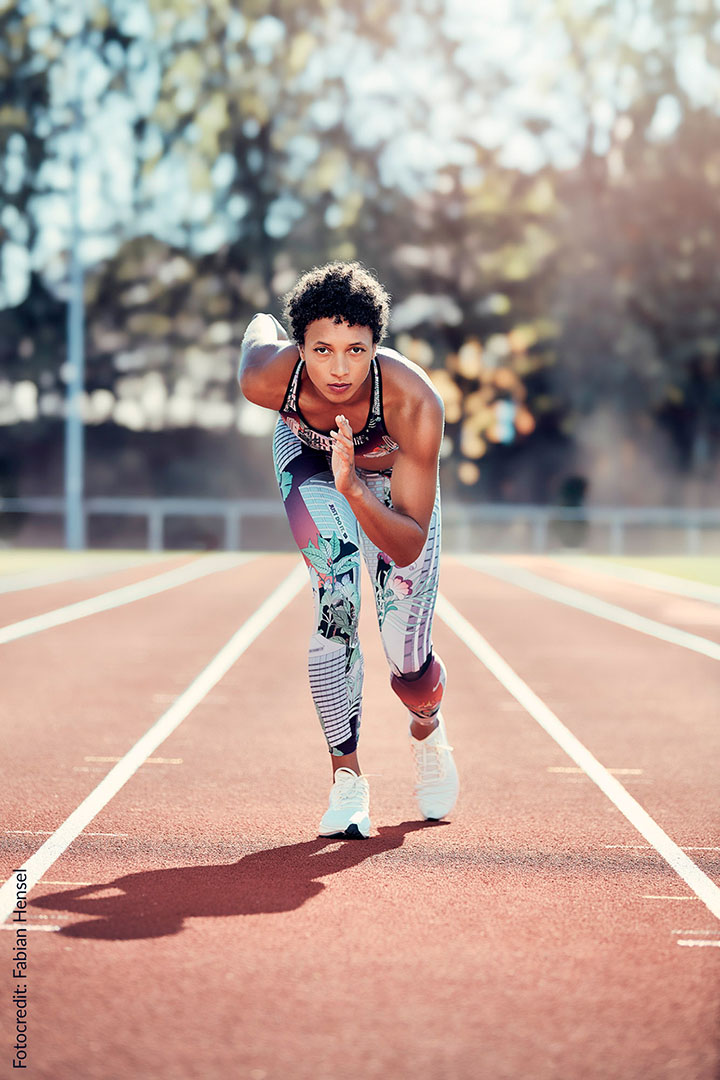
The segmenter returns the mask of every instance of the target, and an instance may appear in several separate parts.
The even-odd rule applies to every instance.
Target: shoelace
[[[354,784],[348,784],[341,786],[333,785],[338,790],[334,790],[334,801],[343,804],[352,804],[356,803],[361,806],[364,802],[365,796],[363,789]]]
[[[453,751],[452,745],[438,743],[427,746],[422,743],[418,745],[411,745],[415,758],[416,781],[419,786],[444,779],[446,775],[445,759],[438,751],[444,750]]]
[[[359,805],[363,805],[366,797],[366,791],[364,785],[359,785],[357,782],[360,778],[355,779],[344,773],[340,775],[339,783],[336,779],[333,785],[333,799],[343,804],[352,803],[357,801]],[[362,774],[363,778],[371,776],[380,776],[383,774]]]

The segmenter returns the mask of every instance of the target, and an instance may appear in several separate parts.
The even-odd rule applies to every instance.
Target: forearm
[[[389,555],[396,565],[402,567],[409,565],[419,556],[425,543],[426,537],[418,523],[408,516],[386,506],[372,493],[367,485],[358,477],[358,484],[346,497],[359,524],[372,543]]]

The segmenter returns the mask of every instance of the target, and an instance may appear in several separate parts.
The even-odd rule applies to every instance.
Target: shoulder
[[[394,350],[380,346],[376,352],[381,372],[383,395],[383,411],[389,434],[402,446],[419,443],[438,449],[442,439],[444,424],[444,406],[442,398],[426,373],[422,368]]]
[[[264,345],[254,350],[242,368],[239,378],[241,391],[248,400],[258,405],[278,411],[283,403],[289,382],[300,357],[299,350],[295,344],[284,343],[279,345]]]

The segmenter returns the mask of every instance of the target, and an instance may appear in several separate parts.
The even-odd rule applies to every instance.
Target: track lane
[[[639,836],[586,778],[548,771],[569,761],[450,632],[436,620],[435,642],[449,669],[446,714],[463,781],[461,800],[449,824],[422,825],[414,807],[405,715],[391,693],[370,603],[365,603],[361,632],[368,665],[360,758],[371,779],[376,837],[366,844],[317,840],[312,834],[327,797],[330,764],[305,681],[305,647],[310,628],[309,589],[230,671],[218,688],[220,703],[204,702],[168,740],[164,752],[187,765],[139,771],[97,818],[97,831],[129,833],[119,841],[87,837],[75,843],[53,870],[53,879],[95,882],[94,888],[39,885],[32,915],[46,915],[69,929],[32,936],[36,1014],[35,1057],[47,1077],[95,1077],[145,1075],[159,1078],[225,1076],[307,1077],[552,1078],[563,1076],[713,1080],[717,1064],[717,952],[676,947],[673,929],[701,930],[688,900],[670,908],[643,896],[680,891],[677,878],[653,852],[632,850]],[[519,659],[540,614],[545,649],[532,646],[524,675],[538,693],[566,692],[565,715],[586,724],[580,679],[569,680],[561,648],[604,672],[593,708],[613,707],[616,690],[601,651],[620,628],[580,632],[572,617],[589,618],[522,594],[521,604],[498,582],[473,583],[445,562],[440,586],[497,643],[501,637]],[[100,1008],[88,1040],[83,1000],[109,983],[122,989],[122,1009]],[[636,713],[632,743],[667,736],[646,708]],[[623,757],[620,725],[604,730],[611,765]],[[684,768],[695,770],[697,757],[685,744]],[[703,814],[688,823],[697,834]],[[550,610],[561,625],[551,631]]]
[[[670,566],[675,565],[676,569],[656,570],[643,566],[613,558],[605,559],[589,556],[559,555],[553,552],[552,561],[561,565],[572,566],[598,574],[649,588],[654,591],[698,599],[720,605],[720,584],[711,584],[707,577],[718,577],[711,570],[710,562],[717,568],[717,560],[711,560],[706,557],[690,556],[686,560],[671,561]],[[699,564],[693,577],[686,576],[695,563]]]
[[[643,585],[610,577],[602,572],[540,556],[504,557],[498,561],[512,567],[522,568],[549,580],[583,591],[604,601],[624,607],[635,613],[715,642],[720,644],[720,607],[715,603],[696,598],[679,596]]]
[[[720,668],[714,660],[602,620],[468,569],[449,558],[445,568],[449,596],[462,595],[456,606],[483,634],[489,626],[491,644],[607,767],[641,769],[641,773],[621,777],[633,795],[642,792],[641,803],[680,846],[719,846],[720,818],[716,764],[720,750],[720,725],[716,724],[720,699]],[[702,867],[718,882],[718,868],[710,852],[710,872],[703,862]]]
[[[122,553],[93,549],[83,552],[42,552],[32,555],[28,553],[24,559],[22,551],[6,549],[0,552],[0,595],[4,595],[73,580],[87,579],[119,572],[135,566],[148,564],[154,562],[160,564],[172,557],[172,553],[139,551]],[[11,570],[13,562],[17,567]]]
[[[86,758],[122,756],[186,686],[279,581],[298,563],[295,556],[270,557],[259,571],[254,562],[218,572],[168,591],[3,646],[0,653],[4,674],[0,719],[3,731],[0,819],[10,829],[52,832],[111,765]],[[19,853],[28,850],[21,834],[15,833],[5,840]],[[4,877],[10,854],[4,852]],[[34,835],[29,851],[38,846]],[[146,768],[165,768],[160,763]]]
[[[182,759],[155,758],[151,756],[213,689],[239,657],[306,583],[303,565],[297,565],[280,584],[240,626],[169,707],[117,761],[99,783],[29,858],[23,860],[23,892],[29,893],[74,840],[82,835],[100,812],[143,765],[154,763],[182,764]],[[9,880],[0,889],[0,924],[13,918],[17,890],[15,881]],[[109,761],[114,759],[102,756],[85,759],[95,761]]]
[[[73,578],[20,590],[0,595],[0,626],[2,627],[99,595],[108,591],[145,581],[175,568],[188,565],[205,557],[187,553],[182,553],[161,560],[132,565],[121,569],[98,573],[90,577]]]
[[[574,762],[578,769],[559,767],[551,771],[566,773],[576,771],[588,777],[635,828],[651,848],[659,854],[678,875],[696,897],[703,903],[720,927],[720,889],[664,831],[622,784],[614,773],[634,775],[643,771],[639,769],[607,769],[517,674],[478,631],[441,593],[438,598],[437,614],[526,711]]]

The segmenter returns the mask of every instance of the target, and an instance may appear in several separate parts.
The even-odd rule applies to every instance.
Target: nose
[[[334,356],[331,371],[331,376],[339,382],[344,381],[348,381],[347,377],[350,371],[350,365],[348,360],[343,352],[336,352]]]

